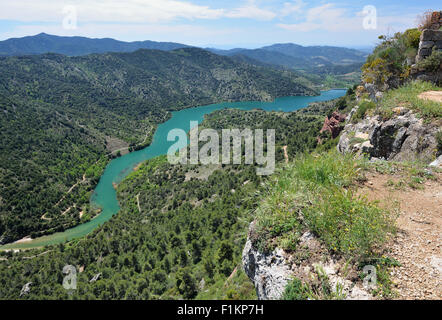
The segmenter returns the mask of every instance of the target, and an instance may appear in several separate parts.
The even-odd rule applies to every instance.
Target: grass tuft
[[[442,107],[439,103],[418,98],[421,93],[428,91],[441,91],[442,89],[428,82],[418,81],[413,81],[397,89],[386,92],[384,97],[380,103],[380,112],[385,118],[389,118],[393,113],[393,109],[397,107],[404,107],[416,111],[424,118],[429,119],[442,117]]]
[[[359,259],[369,257],[385,242],[393,231],[394,220],[389,212],[379,209],[376,204],[354,195],[355,182],[364,179],[362,171],[367,165],[364,159],[355,159],[351,154],[343,155],[335,151],[314,155],[302,155],[295,159],[293,163],[280,170],[278,174],[267,183],[267,190],[261,203],[256,212],[256,223],[252,238],[255,245],[262,251],[268,251],[278,247],[290,251],[295,251],[299,237],[307,229],[311,230],[320,238],[330,251]]]

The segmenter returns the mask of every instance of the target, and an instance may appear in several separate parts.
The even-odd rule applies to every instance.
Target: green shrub
[[[301,280],[297,278],[295,278],[287,284],[285,290],[281,299],[284,300],[306,300],[309,298],[309,294],[310,290],[308,286],[304,284],[303,284]]]
[[[439,91],[442,89],[428,82],[418,81],[413,81],[397,89],[386,92],[380,104],[380,114],[387,115],[391,114],[391,110],[399,106],[403,106],[418,112],[425,118],[438,118],[442,117],[442,109],[439,103],[418,98],[421,93],[428,91]]]
[[[364,118],[368,110],[372,110],[376,108],[376,104],[373,101],[369,100],[363,100],[359,105],[359,107],[355,113],[352,118],[352,122],[355,123]]]
[[[403,33],[404,43],[405,44],[407,48],[413,48],[417,49],[419,46],[421,33],[423,33],[416,28],[412,29],[409,29],[407,30]]]
[[[362,68],[363,72],[363,80],[368,83],[371,83],[379,85],[383,85],[393,74],[389,69],[388,63],[386,60],[379,57],[375,58],[370,56],[365,63]]]
[[[323,152],[331,150],[336,148],[339,142],[340,138],[339,136],[334,139],[329,139],[325,140],[322,144],[320,144],[316,147],[316,151],[319,152]]]
[[[432,54],[428,57],[422,61],[418,62],[417,67],[426,71],[431,72],[436,72],[441,69],[442,69],[442,50],[438,50],[434,48],[433,49]]]
[[[354,157],[350,154],[343,155],[334,150],[329,152],[318,155],[300,155],[294,162],[291,169],[295,177],[304,181],[311,189],[324,187],[328,188],[333,186],[338,187],[348,187],[361,175],[359,173],[362,162],[353,158]]]
[[[347,101],[345,96],[340,98],[339,98],[336,103],[336,108],[339,110],[343,110],[347,108]],[[348,89],[349,92],[352,89]]]
[[[391,227],[393,223],[389,213],[377,207],[376,203],[372,203],[363,198],[354,196],[351,191],[344,189],[339,189],[335,188],[323,193],[320,201],[314,206],[309,207],[305,210],[304,215],[307,225],[322,239],[329,249],[350,257],[365,257],[369,256],[386,241],[390,232],[393,231]]]
[[[371,55],[367,58],[367,62],[363,65],[362,69],[363,73],[362,77],[365,82],[375,84],[382,87],[385,83],[389,84],[391,79],[397,79],[401,83],[410,76],[410,67],[406,62],[407,58],[415,57],[419,44],[421,32],[417,29],[410,29],[402,33],[396,33],[393,37],[381,36],[379,37],[382,41],[375,49]]]
[[[337,283],[335,288],[333,288],[329,278],[323,267],[320,265],[316,265],[312,277],[309,281],[304,283],[299,279],[295,278],[286,285],[284,292],[282,296],[282,300],[340,300],[345,298],[342,284]]]
[[[351,154],[343,155],[334,150],[317,155],[310,154],[299,156],[290,164],[281,170],[267,182],[264,198],[257,209],[255,229],[252,233],[252,243],[262,251],[273,250],[275,246],[290,251],[296,250],[297,242],[302,232],[308,229],[313,231],[323,242],[329,250],[353,258],[359,259],[373,256],[394,231],[394,217],[389,211],[380,209],[376,203],[370,202],[364,198],[354,196],[352,191],[355,181],[363,179],[361,171],[366,165],[364,160],[355,159]]]
[[[393,283],[390,276],[392,267],[400,267],[401,265],[396,259],[384,256],[372,259],[364,260],[360,262],[358,268],[359,272],[359,276],[362,280],[365,278],[366,274],[362,272],[364,266],[369,265],[375,266],[376,270],[377,286],[372,292],[373,295],[377,296],[382,298],[389,299],[396,297],[396,293],[393,287]]]
[[[255,230],[252,239],[257,247],[263,251],[270,250],[277,246],[290,251],[296,249],[297,240],[305,228],[312,230],[326,245],[328,249],[352,257],[367,257],[386,241],[392,231],[393,219],[389,212],[379,209],[377,205],[359,197],[355,197],[351,190],[355,181],[362,179],[361,170],[365,165],[365,161],[355,159],[351,154],[343,155],[334,150],[320,155],[306,155],[298,156],[293,163],[281,170],[268,182],[266,194],[257,211]],[[303,219],[298,215],[301,210]]]
[[[315,198],[323,189],[327,189],[333,186],[340,187],[348,187],[360,176],[359,169],[362,163],[353,159],[352,155],[342,155],[334,150],[318,155],[307,154],[298,156],[295,161],[279,171],[267,182],[262,201],[256,211],[256,222],[255,230],[251,236],[255,246],[262,251],[272,251],[276,245],[286,250],[295,250],[297,241],[302,231],[302,225],[299,219],[298,210],[313,202]]]

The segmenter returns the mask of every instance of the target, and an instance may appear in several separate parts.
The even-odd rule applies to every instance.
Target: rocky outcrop
[[[436,70],[427,70],[419,63],[426,59],[432,54],[434,50],[442,50],[442,32],[440,29],[442,26],[442,11],[437,11],[432,13],[430,22],[422,32],[421,36],[417,55],[415,59],[416,64],[413,65],[411,69],[411,78],[424,81],[429,81],[438,84],[442,83],[442,65]]]
[[[345,127],[337,147],[340,152],[344,153],[351,152],[367,154],[371,157],[382,158],[387,160],[406,161],[421,160],[429,162],[434,159],[437,151],[437,144],[436,135],[441,126],[440,120],[435,122],[427,123],[422,119],[418,118],[412,111],[400,107],[393,110],[395,114],[391,119],[385,121],[379,116],[367,117],[357,123],[348,123]]]
[[[300,238],[297,252],[288,253],[283,250],[278,248],[271,252],[267,253],[263,253],[254,247],[250,238],[247,241],[243,253],[242,258],[244,270],[255,286],[257,295],[259,300],[274,300],[281,299],[286,287],[290,280],[297,278],[304,282],[316,287],[320,287],[323,285],[318,280],[318,273],[322,271],[322,277],[325,275],[331,288],[335,292],[340,291],[344,299],[351,300],[366,300],[373,299],[373,296],[364,289],[357,283],[358,279],[357,273],[349,277],[348,275],[344,276],[341,272],[344,268],[345,261],[330,256],[328,252],[318,240],[311,232],[305,232]]]
[[[287,284],[290,280],[292,276],[291,270],[287,261],[283,250],[278,249],[270,253],[262,253],[253,247],[251,242],[249,239],[244,247],[242,259],[244,270],[255,286],[257,295],[259,300],[276,300],[281,298]]]
[[[417,56],[416,58],[416,62],[422,61],[431,55],[433,48],[437,50],[442,50],[442,31],[436,30],[431,30],[427,29],[422,32]]]
[[[330,117],[326,117],[322,128],[320,132],[320,134],[322,134],[326,132],[329,132],[332,138],[334,139],[339,136],[339,135],[343,128],[343,126],[341,126],[341,123],[345,122],[346,116],[345,114],[341,114],[335,111]]]
[[[436,11],[431,14],[431,20],[430,22],[423,31],[421,35],[418,53],[416,59],[416,63],[426,58],[431,55],[433,48],[437,50],[442,50],[442,31],[439,30],[442,26],[442,11]]]

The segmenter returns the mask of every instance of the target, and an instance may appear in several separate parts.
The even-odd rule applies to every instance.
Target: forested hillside
[[[63,265],[70,264],[76,266],[78,273],[78,289],[73,294],[72,298],[93,299],[176,299],[185,298],[208,299],[241,299],[256,298],[254,287],[242,271],[241,254],[247,235],[247,230],[258,201],[255,196],[263,181],[253,166],[243,165],[211,166],[174,166],[169,164],[163,156],[146,162],[118,186],[118,196],[121,207],[119,214],[84,238],[61,245],[17,253],[3,252],[0,263],[0,298],[18,298],[24,284],[32,282],[30,293],[21,297],[28,299],[60,298],[67,299],[69,293],[62,287]],[[266,128],[273,126],[286,133],[277,139],[278,150],[287,145],[291,156],[298,152],[311,150],[317,146],[316,136],[326,114],[335,108],[335,102],[318,103],[309,108],[288,114],[255,110],[250,111],[224,110],[207,116],[201,127],[224,128],[224,124],[241,128]],[[278,159],[283,161],[283,154],[279,152]],[[96,281],[89,281],[98,275]]]
[[[140,49],[173,50],[186,47],[188,46],[182,44],[169,42],[142,41],[126,42],[108,38],[102,39],[94,39],[83,37],[64,37],[41,33],[34,36],[29,36],[21,38],[13,38],[6,40],[0,42],[0,56],[26,55],[33,54],[58,53],[70,56],[77,56],[95,53],[118,52],[132,52]]]
[[[277,44],[255,49],[247,49],[239,48],[228,50],[209,48],[207,50],[216,54],[230,57],[239,62],[245,62],[252,65],[269,67],[279,69],[295,70],[303,73],[304,77],[308,78],[310,82],[303,82],[309,86],[313,84],[322,88],[350,87],[359,80],[361,64],[365,61],[366,53],[357,50],[342,47],[322,46],[303,46],[290,43],[285,44]],[[108,38],[102,39],[95,39],[83,37],[64,37],[41,33],[37,35],[20,38],[13,38],[0,42],[0,56],[17,56],[52,53],[70,56],[82,56],[90,54],[98,54],[114,52],[133,52],[140,49],[150,49],[168,51],[191,47],[180,43],[147,41],[126,42]]]
[[[235,49],[229,50],[209,49],[215,53],[230,56],[236,60],[249,62],[248,64],[269,66],[279,69],[286,69],[299,71],[313,83],[327,88],[344,87],[350,87],[359,81],[361,75],[360,70],[366,58],[366,53],[353,49],[340,47],[324,46],[303,46],[290,43],[285,44],[277,44],[256,49]]]
[[[9,242],[30,235],[39,235],[63,230],[80,222],[80,215],[85,221],[97,213],[88,206],[89,195],[109,158],[104,155],[114,156],[118,154],[118,147],[114,147],[112,141],[129,150],[149,144],[157,124],[168,118],[168,111],[223,101],[260,100],[271,100],[278,96],[315,94],[315,91],[301,84],[305,80],[295,73],[272,70],[248,65],[198,49],[188,48],[170,52],[154,50],[141,50],[131,53],[116,53],[78,57],[69,57],[53,54],[0,58],[0,118],[2,138],[0,142],[1,155],[0,174],[0,242]]]
[[[246,56],[259,61],[270,64],[283,66],[295,69],[311,70],[323,65],[349,65],[357,63],[364,63],[366,54],[357,50],[342,47],[320,46],[303,46],[290,43],[286,44],[276,44],[256,49],[240,49],[224,50],[212,49],[214,53],[230,56],[235,56],[239,55]]]

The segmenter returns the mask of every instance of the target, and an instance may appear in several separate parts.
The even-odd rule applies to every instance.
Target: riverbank
[[[292,112],[307,107],[310,103],[331,100],[338,98],[346,94],[346,90],[332,90],[328,91],[322,91],[319,96],[305,96],[283,97],[275,99],[273,102],[259,102],[255,101],[213,104],[205,106],[196,107],[173,112],[171,118],[158,126],[150,146],[138,151],[131,152],[121,157],[112,160],[107,166],[92,196],[91,201],[92,205],[102,209],[102,213],[92,220],[86,223],[64,231],[41,237],[22,243],[12,243],[1,246],[0,250],[13,249],[28,249],[41,247],[61,243],[86,236],[89,233],[109,220],[113,215],[117,214],[120,208],[118,203],[114,186],[119,184],[127,175],[131,173],[136,166],[142,162],[165,154],[174,142],[167,141],[167,136],[171,129],[181,129],[187,132],[190,130],[190,121],[196,121],[200,124],[203,120],[205,115],[217,110],[228,108],[236,108],[244,110],[261,109],[268,111],[273,111]]]

